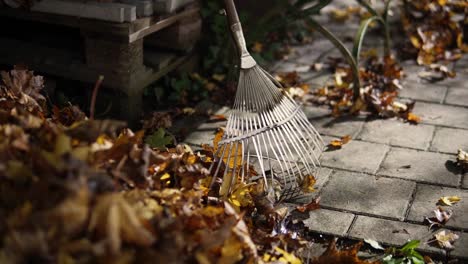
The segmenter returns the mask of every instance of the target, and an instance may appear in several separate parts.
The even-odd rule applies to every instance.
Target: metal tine
[[[272,135],[277,137],[277,141],[276,139],[275,142],[278,148],[278,150],[281,156],[283,156],[283,159],[287,159],[284,157],[288,154],[287,153],[281,145],[278,145],[279,141],[277,135]],[[263,87],[261,83],[256,79],[255,87]],[[292,172],[291,168],[292,169],[290,164],[287,164],[288,171],[288,175],[289,173],[292,177],[291,170]],[[265,119],[258,116],[259,120],[261,120],[265,121]],[[260,97],[259,99],[263,101],[264,99],[264,97]],[[263,115],[264,113],[260,114]],[[281,163],[280,161],[277,162]],[[275,88],[276,90],[278,89],[276,88]]]
[[[290,127],[289,122],[281,126],[287,130],[287,134],[289,135],[293,135],[293,138],[294,136],[296,140],[291,140],[291,141],[294,146],[296,151],[300,158],[309,169],[310,171],[310,169],[307,163],[307,160],[303,158],[302,152],[300,151],[301,147],[298,145],[297,141],[301,142],[301,143],[303,147],[304,153],[307,153],[307,149],[303,146],[301,138],[297,136],[294,130],[290,129]],[[270,111],[269,114],[275,116],[276,116],[277,119],[286,118],[283,113],[285,113],[277,110],[279,109],[274,109],[274,111]],[[311,159],[312,162],[315,167],[315,162]],[[308,156],[310,155],[305,155]]]
[[[283,129],[281,129],[284,125],[276,129],[274,129],[278,131],[281,136],[282,139],[283,137],[284,142],[288,142],[293,143],[293,140],[285,133],[284,133]],[[287,149],[291,158],[291,160],[293,160],[295,159],[290,147],[289,144],[286,144]],[[262,80],[264,85],[267,86],[270,84],[273,85],[269,79],[263,78]],[[269,111],[267,114],[269,115],[273,113],[274,111],[274,109],[272,109],[273,111]],[[274,87],[272,87],[272,88],[277,90],[276,86]],[[298,153],[300,152],[296,149],[294,150]],[[295,163],[296,167],[298,167],[298,165],[299,164]],[[279,120],[282,117],[278,117]],[[287,137],[290,140],[286,140]],[[300,174],[302,178],[302,176],[304,175]],[[296,147],[294,146],[293,146],[294,148]],[[266,99],[261,99],[264,100]],[[263,72],[262,73],[263,75]]]

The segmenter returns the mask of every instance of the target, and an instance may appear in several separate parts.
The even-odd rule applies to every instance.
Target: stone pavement
[[[407,76],[403,82],[404,90],[400,93],[401,97],[414,99],[416,103],[414,113],[422,118],[422,124],[412,125],[396,119],[378,120],[362,116],[336,119],[332,118],[329,109],[310,105],[303,106],[305,113],[327,142],[338,137],[351,135],[353,139],[340,150],[325,152],[322,158],[323,169],[319,178],[317,195],[321,197],[322,209],[310,212],[310,217],[304,222],[315,232],[342,237],[357,239],[373,239],[386,245],[400,246],[412,239],[421,239],[421,250],[426,252],[443,253],[440,249],[430,246],[426,243],[432,236],[424,220],[425,216],[432,217],[439,197],[458,195],[462,200],[451,208],[454,214],[445,227],[460,235],[460,239],[455,243],[456,249],[451,252],[452,256],[468,259],[468,175],[462,175],[455,165],[456,153],[459,148],[468,150],[468,56],[464,56],[455,66],[457,77],[436,83],[428,83],[418,77],[418,72],[424,69],[413,62],[402,62]],[[296,47],[296,54],[285,61],[278,62],[272,69],[277,72],[288,72],[325,59],[322,54],[331,48],[331,44],[321,37],[309,45]],[[195,145],[212,142],[215,128],[224,124],[204,124],[187,138],[186,142]],[[331,77],[330,73],[305,72],[300,74],[314,88],[318,88]],[[369,43],[378,43],[377,36],[371,36]],[[228,110],[224,107],[221,112]]]

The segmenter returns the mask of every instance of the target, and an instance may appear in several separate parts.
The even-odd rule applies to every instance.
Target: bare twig
[[[90,119],[92,120],[94,119],[95,107],[97,95],[99,88],[101,85],[104,79],[104,76],[102,75],[101,74],[95,84],[92,95],[90,107]]]

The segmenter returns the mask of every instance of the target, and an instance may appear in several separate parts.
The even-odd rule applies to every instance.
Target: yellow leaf
[[[288,252],[277,247],[275,249],[278,253],[282,254],[282,257],[279,258],[279,261],[282,263],[295,264],[302,264],[302,261],[293,254],[289,253]]]
[[[337,140],[332,140],[329,145],[332,147],[336,148],[340,148],[344,145],[348,143],[351,139],[351,136],[347,135]]]
[[[312,175],[308,175],[304,180],[301,186],[302,191],[306,193],[310,193],[315,191],[314,186],[316,184],[316,180],[314,176]]]
[[[421,122],[421,118],[418,116],[412,113],[409,113],[407,117],[408,122],[416,124]]]
[[[441,205],[452,206],[454,204],[458,203],[461,199],[460,197],[456,196],[444,196],[439,199],[439,203],[443,204]]]
[[[166,180],[170,179],[170,174],[168,173],[163,174],[160,178],[160,180]]]

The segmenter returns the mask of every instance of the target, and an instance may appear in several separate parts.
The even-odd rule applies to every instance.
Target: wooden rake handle
[[[229,23],[229,26],[235,25],[236,23],[240,23],[240,21],[236,8],[234,1],[235,0],[224,0],[225,4],[226,11]]]

